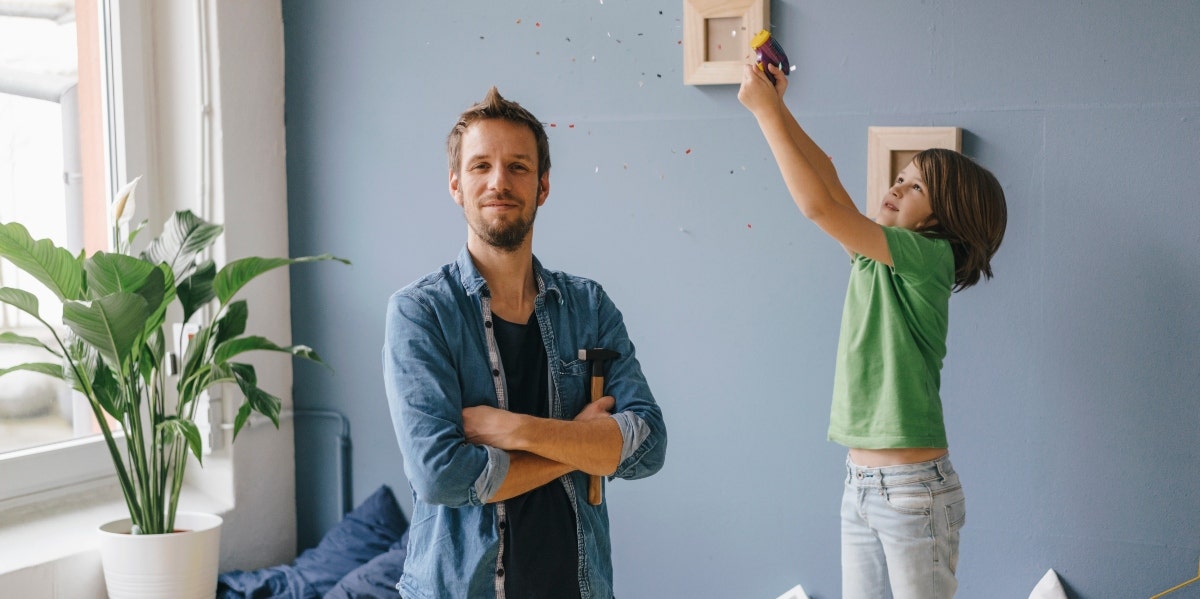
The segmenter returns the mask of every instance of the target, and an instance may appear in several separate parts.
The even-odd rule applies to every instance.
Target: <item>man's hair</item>
[[[992,173],[961,153],[944,149],[929,149],[919,153],[912,159],[920,171],[926,184],[932,211],[938,222],[922,232],[934,237],[947,239],[951,244],[955,260],[955,291],[961,291],[979,282],[981,275],[989,279],[993,276],[990,261],[1000,246],[1005,232],[1007,216],[1006,201],[1001,185]]]
[[[461,167],[461,154],[462,138],[469,126],[481,120],[500,119],[527,126],[534,134],[538,156],[538,180],[550,169],[550,160],[548,138],[540,121],[518,103],[507,100],[502,97],[494,85],[482,101],[472,106],[462,113],[447,137],[447,150],[449,169],[457,173]]]

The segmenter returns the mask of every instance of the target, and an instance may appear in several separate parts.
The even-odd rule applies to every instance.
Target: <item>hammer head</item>
[[[603,376],[605,371],[605,363],[610,360],[620,358],[620,353],[615,351],[603,348],[587,348],[578,350],[578,359],[592,362],[592,376]]]

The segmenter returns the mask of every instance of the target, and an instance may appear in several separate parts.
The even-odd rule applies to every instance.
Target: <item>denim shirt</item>
[[[389,300],[383,356],[385,387],[414,502],[405,569],[397,587],[404,599],[504,598],[502,551],[503,502],[486,503],[503,481],[510,465],[506,451],[470,443],[465,438],[461,410],[482,404],[507,410],[506,384],[491,324],[490,292],[464,246],[456,261],[396,292]],[[590,364],[578,359],[578,349],[601,347],[620,352],[620,357],[608,363],[604,392],[617,400],[613,413],[623,440],[619,466],[610,478],[635,479],[655,474],[664,464],[667,440],[662,414],[648,387],[618,309],[595,281],[545,269],[535,257],[533,263],[538,290],[534,310],[549,360],[551,417],[570,421],[589,402]],[[549,484],[563,484],[575,507],[580,591],[582,599],[609,599],[612,595],[612,571],[607,505],[591,506],[587,501],[588,475],[577,470]]]

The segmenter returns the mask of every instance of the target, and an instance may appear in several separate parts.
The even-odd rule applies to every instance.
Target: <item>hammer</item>
[[[591,372],[590,401],[595,402],[604,396],[605,374],[606,362],[621,357],[618,352],[602,348],[578,349],[578,359],[591,362]],[[603,490],[601,476],[593,475],[589,477],[588,502],[592,505],[601,505],[603,497]]]

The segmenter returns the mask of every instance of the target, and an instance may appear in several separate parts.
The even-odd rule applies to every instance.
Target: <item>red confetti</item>
[[[571,123],[573,124],[569,124],[568,127],[573,129],[574,127],[575,129],[575,124]]]
[[[689,154],[693,151],[690,148],[685,151],[685,154]]]
[[[557,126],[556,123],[551,122],[550,125],[551,128],[555,128]]]
[[[747,228],[749,229],[753,227],[752,226],[751,224],[747,224]]]
[[[541,23],[540,22],[536,22],[535,25],[535,27],[539,28],[541,27]]]

